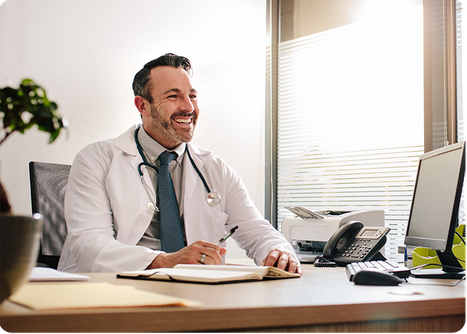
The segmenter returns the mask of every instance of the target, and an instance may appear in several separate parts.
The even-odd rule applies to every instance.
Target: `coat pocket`
[[[185,218],[185,227],[188,245],[198,240],[202,240],[210,242],[216,243],[222,238],[225,233],[225,225],[228,219],[228,215],[225,212],[217,211],[203,212],[199,212],[197,216],[192,216],[189,219]]]

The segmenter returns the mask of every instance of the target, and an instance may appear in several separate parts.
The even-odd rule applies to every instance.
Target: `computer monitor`
[[[426,153],[420,157],[419,165],[405,239],[405,245],[425,247],[436,251],[442,265],[441,269],[434,269],[412,270],[412,275],[416,277],[441,278],[461,278],[464,274],[464,270],[452,251],[453,241],[455,230],[458,225],[458,216],[465,171],[465,141]]]

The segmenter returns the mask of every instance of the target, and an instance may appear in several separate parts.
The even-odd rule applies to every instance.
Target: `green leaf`
[[[18,89],[6,87],[0,89],[0,117],[2,117],[2,123],[3,127],[6,131],[4,137],[0,139],[0,144],[7,136],[16,131],[22,133],[36,125],[40,131],[46,132],[50,134],[50,143],[57,139],[62,129],[66,128],[62,118],[57,112],[58,106],[55,102],[48,100],[45,89],[34,83],[32,79],[25,78],[21,83]],[[27,122],[23,121],[23,117],[29,118]],[[31,113],[26,116],[25,112]]]

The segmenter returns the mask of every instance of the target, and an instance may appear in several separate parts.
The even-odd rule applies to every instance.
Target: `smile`
[[[174,122],[181,124],[191,124],[193,119],[191,118],[173,118]]]

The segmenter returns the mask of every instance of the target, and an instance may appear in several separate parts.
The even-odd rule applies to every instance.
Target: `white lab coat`
[[[138,152],[134,139],[134,132],[136,128],[132,127],[117,138],[88,145],[77,154],[72,166],[65,199],[65,215],[68,232],[60,260],[58,269],[70,272],[114,272],[145,269],[160,252],[136,245],[149,226],[153,213],[147,206],[149,200],[139,177],[138,166],[142,159]],[[222,199],[221,203],[214,207],[209,206],[205,201],[206,190],[201,180],[188,159],[184,159],[183,174],[184,190],[184,215],[187,243],[190,244],[198,240],[217,242],[231,227],[240,226],[232,238],[259,264],[273,248],[281,248],[294,254],[293,249],[286,239],[263,218],[255,207],[238,174],[220,158],[191,144],[188,144],[194,161],[206,180],[211,190],[219,193]],[[146,170],[144,176],[150,192],[154,194],[153,185]]]

